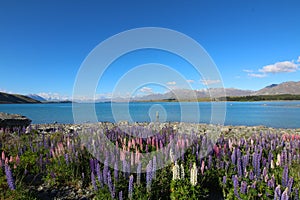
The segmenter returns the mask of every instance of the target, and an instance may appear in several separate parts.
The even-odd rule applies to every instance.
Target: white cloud
[[[265,66],[261,69],[259,69],[259,72],[268,73],[285,73],[294,72],[298,70],[298,65],[293,62],[289,61],[285,61],[281,62],[277,62],[277,63]]]
[[[300,57],[299,55],[297,62],[300,63]]]
[[[222,82],[219,80],[213,80],[207,79],[203,79],[199,81],[202,83],[202,84],[208,86],[206,85],[211,85],[216,84]]]
[[[139,90],[140,92],[149,94],[153,93],[153,89],[148,87],[144,87]]]
[[[262,73],[263,74],[255,73],[248,73],[249,78],[250,77],[259,78],[263,78],[267,76],[266,74]]]
[[[189,83],[194,83],[194,80],[185,80]]]
[[[170,85],[176,85],[176,82],[174,81],[170,81],[172,82],[168,82],[165,84]]]
[[[247,73],[252,73],[254,71],[252,70],[246,69],[242,70]]]

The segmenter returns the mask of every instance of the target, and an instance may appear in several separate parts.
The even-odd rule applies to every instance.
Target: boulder
[[[0,112],[0,128],[5,128],[22,127],[26,127],[30,125],[31,121],[31,120],[24,116],[23,116],[16,114],[12,114],[4,113]]]

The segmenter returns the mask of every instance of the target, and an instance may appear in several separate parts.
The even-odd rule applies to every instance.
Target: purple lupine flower
[[[90,164],[91,172],[94,173],[95,173],[95,168],[94,159],[91,158],[89,162]]]
[[[137,168],[137,184],[139,185],[140,184],[141,174],[141,162],[139,162]]]
[[[241,158],[241,152],[239,148],[236,148],[236,157],[237,159]]]
[[[69,157],[68,153],[65,153],[64,157],[65,159],[66,164],[69,165]]]
[[[227,179],[227,177],[225,176],[223,176],[222,182],[225,186]]]
[[[133,181],[134,179],[132,174],[129,178],[128,194],[128,198],[131,200],[133,195]]]
[[[104,162],[103,175],[103,183],[106,184],[107,184],[107,180],[108,168],[108,162],[107,157]]]
[[[239,197],[238,190],[238,179],[236,175],[233,175],[232,179],[234,188],[234,193],[236,197]]]
[[[288,186],[288,195],[290,195],[292,188],[294,179],[292,178],[294,177],[290,177],[288,181],[287,188]]]
[[[146,184],[147,190],[149,193],[151,189],[152,175],[152,160],[150,160],[147,166],[146,171],[147,169],[146,178]]]
[[[153,159],[153,166],[152,170],[153,174],[152,173],[152,178],[155,179],[156,175],[157,162],[156,161],[156,156],[154,156]],[[184,154],[183,153],[183,155],[184,155]]]
[[[244,155],[242,161],[243,173],[247,172],[246,171],[246,168],[248,164],[249,160],[249,156],[248,155]]]
[[[256,154],[257,158],[256,159],[256,172],[255,170],[257,178],[259,178],[261,173],[260,164],[261,155],[260,154]]]
[[[107,185],[108,183],[109,190],[111,194],[112,199],[114,199],[115,195],[115,191],[114,186],[113,186],[111,177],[110,170],[108,170],[107,179]]]
[[[240,192],[243,194],[246,194],[247,192],[247,183],[244,181],[242,181],[241,184]]]
[[[288,167],[289,166],[285,165],[282,176],[282,185],[283,187],[287,187],[288,181]]]
[[[273,155],[271,149],[268,154],[268,167],[270,167],[271,162],[273,158]]]
[[[252,155],[252,165],[255,172],[256,170],[256,162],[257,156],[255,151]]]
[[[274,188],[275,186],[275,178],[273,174],[272,177],[269,181],[268,179],[267,186],[270,188]]]
[[[93,172],[91,172],[91,179],[92,185],[95,191],[99,190],[98,189],[96,184],[95,177]]]
[[[11,190],[15,190],[16,188],[12,173],[12,172],[8,164],[5,164],[5,172],[7,180],[8,185]]]
[[[294,200],[299,200],[299,189],[297,187],[295,190],[294,188],[295,194]]]
[[[103,186],[103,178],[102,173],[100,167],[100,165],[97,161],[96,166],[96,172],[98,180],[98,182],[100,183],[101,189]]]
[[[238,157],[237,164],[238,176],[241,177],[243,176],[243,172],[241,162],[242,162],[240,157],[239,159]]]
[[[208,169],[211,169],[212,161],[212,156],[210,154],[208,157]]]
[[[124,177],[126,177],[127,169],[127,161],[124,159],[122,162],[123,176]]]
[[[233,151],[231,157],[232,164],[234,164],[235,166],[236,162],[236,151]]]
[[[282,194],[281,199],[282,200],[289,200],[288,192],[288,188],[286,188]]]
[[[280,200],[281,196],[281,189],[279,184],[275,189],[274,196],[274,200]]]
[[[249,175],[249,179],[252,180],[254,179],[254,174],[252,170],[250,170]]]
[[[118,180],[118,161],[116,161],[114,165],[114,177],[116,183]]]
[[[121,190],[119,193],[119,200],[123,200],[123,192]]]

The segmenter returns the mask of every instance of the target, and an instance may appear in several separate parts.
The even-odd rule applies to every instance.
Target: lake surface
[[[208,102],[183,102],[185,103],[171,102],[131,103],[129,105],[125,103],[96,103],[94,106],[96,112],[97,120],[113,122],[121,120],[125,120],[141,122],[156,121],[156,113],[158,112],[160,121],[178,121],[207,123],[211,123],[212,111],[212,107],[216,106],[215,114],[223,111],[218,109],[219,104],[225,104],[226,108],[223,112],[226,112],[225,125],[245,125],[250,126],[261,125],[279,128],[300,128],[300,101],[281,101],[277,102],[225,102],[227,103],[216,102],[212,103]],[[51,123],[55,122],[62,123],[74,123],[72,108],[72,104],[62,104],[0,104],[0,112],[14,113],[24,115],[32,119],[32,123]],[[92,104],[74,104],[75,108],[82,109],[81,120],[87,122],[90,118],[90,113],[85,112],[85,107]],[[199,112],[194,108],[199,108]]]

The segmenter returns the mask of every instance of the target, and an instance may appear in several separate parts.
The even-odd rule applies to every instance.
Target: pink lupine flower
[[[17,155],[15,159],[16,160],[16,164],[19,165],[20,163],[20,159],[18,155]]]
[[[12,163],[13,161],[13,157],[11,156],[10,155],[9,163]]]
[[[214,145],[213,149],[217,157],[219,154],[219,147],[216,145]]]
[[[5,158],[5,153],[6,152],[2,151],[2,160],[5,160],[6,156]]]
[[[203,159],[202,161],[201,168],[201,174],[204,175],[205,164]]]

